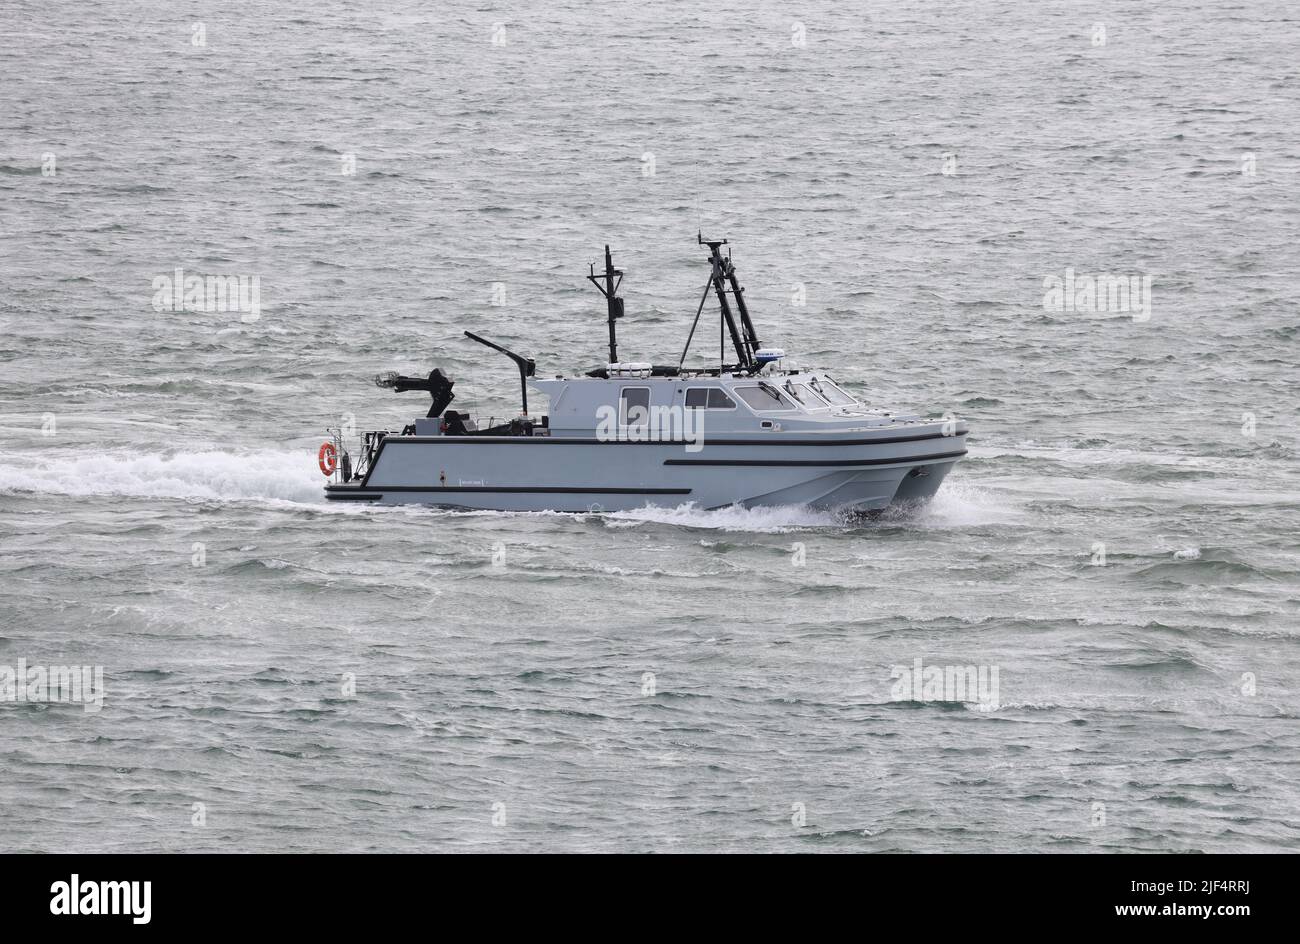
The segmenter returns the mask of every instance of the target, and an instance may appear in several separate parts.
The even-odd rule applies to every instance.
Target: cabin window
[[[769,384],[762,384],[755,386],[733,387],[735,393],[752,409],[757,412],[792,411],[796,409],[793,403],[775,387]]]
[[[735,403],[722,389],[715,387],[693,387],[686,390],[685,408],[692,409],[735,409]]]
[[[625,387],[621,389],[620,400],[620,423],[624,426],[648,426],[649,420],[650,388],[646,387]]]

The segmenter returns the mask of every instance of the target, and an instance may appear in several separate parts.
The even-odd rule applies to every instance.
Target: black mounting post
[[[513,360],[519,369],[521,382],[522,412],[524,416],[528,416],[527,387],[527,378],[535,375],[535,361],[531,358],[525,358],[497,344],[466,330],[464,333],[467,337],[504,354]]]
[[[761,346],[747,308],[743,295],[744,289],[739,285],[734,265],[731,262],[730,249],[725,264],[727,277],[731,286],[741,320],[741,324],[746,343],[750,350],[751,358],[751,369],[757,366],[757,352]]]
[[[591,273],[588,278],[607,299],[608,313],[607,317],[609,334],[609,364],[617,363],[616,320],[624,316],[624,300],[616,295],[623,276],[622,270],[616,270],[613,266],[610,246],[605,245],[605,270],[603,276],[597,276],[594,271],[594,263],[590,265]],[[601,286],[601,278],[605,284]]]

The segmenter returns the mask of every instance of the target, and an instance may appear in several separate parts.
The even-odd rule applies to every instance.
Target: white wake
[[[607,513],[603,519],[610,528],[630,528],[652,523],[691,528],[742,532],[775,533],[824,528],[862,528],[909,527],[925,530],[959,529],[1005,523],[1015,520],[1019,516],[1015,507],[986,490],[961,483],[945,482],[932,500],[918,506],[892,507],[879,517],[850,520],[832,512],[811,509],[805,506],[780,506],[745,508],[737,506],[708,510],[689,504],[670,508],[650,506],[631,511]]]
[[[78,496],[113,496],[216,500],[276,500],[322,503],[324,479],[316,466],[316,458],[309,450],[228,452],[222,451],[179,452],[170,454],[116,452],[106,453],[89,450],[83,453],[46,456],[28,454],[18,461],[13,456],[0,463],[0,493],[26,492]]]

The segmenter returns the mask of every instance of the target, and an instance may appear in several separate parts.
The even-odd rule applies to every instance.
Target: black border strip
[[[364,486],[327,486],[326,493],[329,498],[341,497],[345,500],[361,500],[362,492],[380,497],[383,493],[392,492],[464,493],[469,492],[523,493],[602,494],[668,494],[683,495],[692,493],[692,488],[595,487],[557,486],[411,486],[381,485],[368,488]],[[341,495],[344,490],[359,489],[356,495]]]
[[[702,441],[707,445],[786,446],[843,446],[884,444],[958,438],[969,434],[964,430],[948,435],[941,433],[859,439],[779,439],[777,433],[770,434],[772,438],[754,439],[735,439],[705,435],[699,440],[646,440],[604,439],[588,437],[512,436],[389,436],[384,439],[381,446],[391,441],[398,443],[484,444],[525,445],[535,444],[570,445],[689,445]],[[833,433],[821,434],[827,437]]]
[[[966,455],[966,450],[954,452],[916,456],[906,456],[893,458],[828,460],[770,459],[665,459],[663,465],[712,466],[796,466],[819,467],[872,466],[899,464],[906,464],[955,458]]]

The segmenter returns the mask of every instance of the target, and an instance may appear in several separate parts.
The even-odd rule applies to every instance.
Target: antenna
[[[609,364],[617,363],[616,320],[624,316],[624,300],[616,295],[622,280],[624,272],[614,268],[610,249],[608,243],[605,247],[605,270],[602,276],[597,276],[594,270],[594,262],[590,266],[591,273],[587,277],[607,299],[608,312],[607,316],[609,335]],[[602,278],[605,284],[601,285]]]

